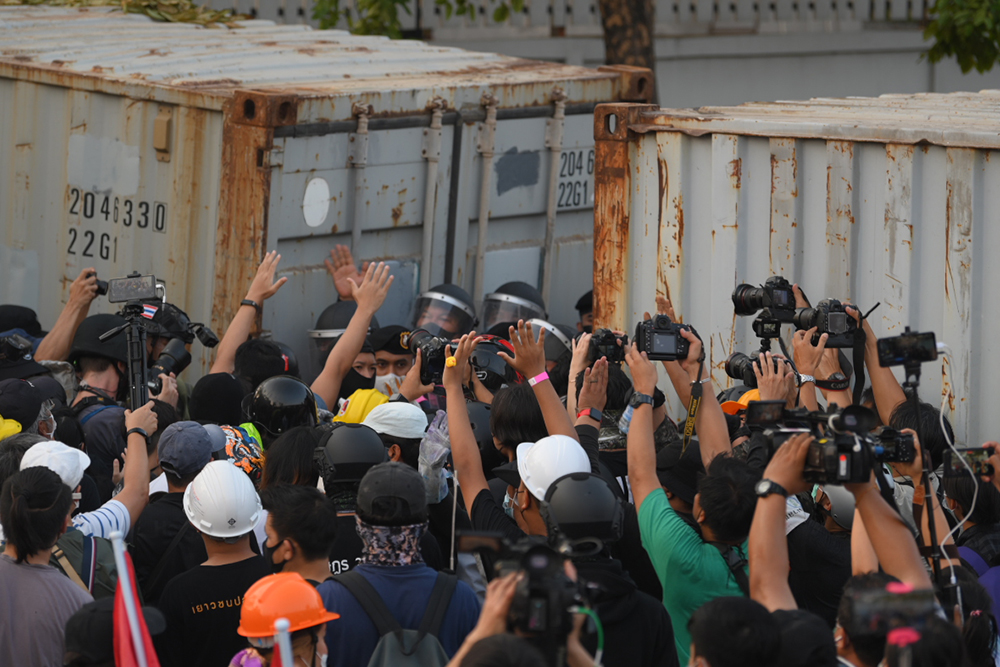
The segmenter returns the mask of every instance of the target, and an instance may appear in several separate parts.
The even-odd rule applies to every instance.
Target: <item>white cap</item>
[[[410,403],[399,401],[382,404],[374,408],[363,420],[362,424],[371,428],[379,434],[398,438],[420,440],[424,438],[428,425],[427,417],[422,409]]]
[[[223,538],[239,537],[252,531],[260,520],[262,509],[260,499],[248,475],[227,460],[209,462],[184,491],[183,508],[188,519],[199,531],[212,537]]]
[[[78,449],[70,447],[63,443],[55,441],[44,441],[34,445],[27,450],[22,458],[20,465],[20,471],[33,467],[45,467],[56,473],[62,480],[65,485],[74,490],[80,485],[84,472],[90,466],[90,460],[87,454]]]
[[[543,500],[550,485],[558,479],[570,473],[583,472],[591,472],[591,464],[585,451],[577,440],[565,435],[553,435],[541,439],[534,443],[521,443],[517,448],[517,466],[520,477],[526,488],[536,499]]]

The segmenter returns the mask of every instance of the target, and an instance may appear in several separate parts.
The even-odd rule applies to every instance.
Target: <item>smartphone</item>
[[[126,277],[108,280],[108,302],[115,303],[134,301],[146,301],[158,299],[156,284],[156,279],[154,275],[144,275],[132,274]]]
[[[780,422],[783,418],[786,401],[782,400],[774,400],[770,401],[752,401],[749,403],[745,413],[745,417],[747,425],[754,424],[766,425]]]
[[[887,367],[933,361],[937,358],[937,350],[934,332],[920,333],[907,332],[899,336],[880,339],[877,342],[877,347],[880,367]]]
[[[958,456],[950,449],[944,450],[944,467],[943,471],[944,477],[956,477],[968,475],[970,467],[975,476],[991,476],[994,472],[994,467],[987,461],[993,453],[993,448],[957,448]]]

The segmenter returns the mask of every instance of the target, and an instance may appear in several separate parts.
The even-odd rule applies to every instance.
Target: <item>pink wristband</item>
[[[544,381],[549,380],[549,376],[547,372],[543,370],[543,372],[529,379],[528,380],[528,384],[533,387],[539,383]]]

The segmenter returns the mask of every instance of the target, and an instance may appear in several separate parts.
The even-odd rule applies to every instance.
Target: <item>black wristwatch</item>
[[[773,494],[778,494],[785,498],[787,498],[789,494],[782,486],[768,479],[762,479],[755,485],[755,491],[757,496],[763,498]]]
[[[136,433],[142,436],[148,445],[150,438],[148,434],[144,429],[137,427],[134,428],[130,429],[126,432],[126,440],[131,434]]]
[[[634,409],[643,404],[648,404],[652,406],[654,405],[654,400],[653,396],[634,391],[629,401],[629,405]]]
[[[583,417],[587,417],[599,423],[602,421],[603,415],[601,411],[595,408],[587,408],[579,411],[577,415],[577,419]]]

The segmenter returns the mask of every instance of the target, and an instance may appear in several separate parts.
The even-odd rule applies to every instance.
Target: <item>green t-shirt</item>
[[[662,489],[658,489],[648,495],[641,505],[638,517],[642,542],[663,587],[663,604],[671,616],[679,661],[683,665],[689,661],[691,639],[687,626],[691,615],[703,604],[718,597],[743,595],[724,558],[716,546],[703,541],[700,535],[674,511]],[[742,548],[745,554],[746,543]]]

